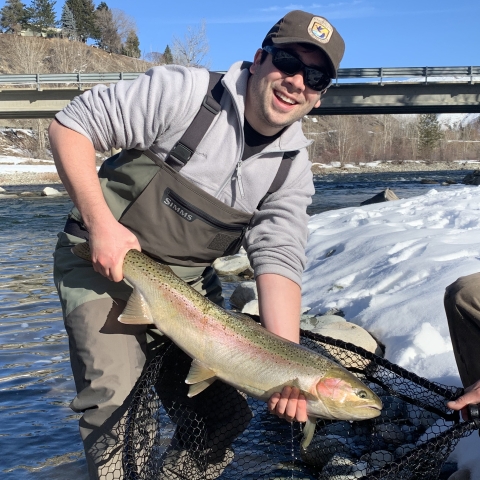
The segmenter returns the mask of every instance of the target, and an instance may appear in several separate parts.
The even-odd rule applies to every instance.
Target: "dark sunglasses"
[[[289,76],[293,76],[303,70],[304,81],[305,85],[314,90],[322,92],[330,86],[332,81],[331,77],[325,72],[316,68],[306,65],[297,57],[285,50],[279,49],[273,46],[266,46],[262,49],[272,55],[272,64],[281,72]]]

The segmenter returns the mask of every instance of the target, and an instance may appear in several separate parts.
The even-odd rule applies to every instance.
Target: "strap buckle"
[[[171,151],[169,155],[170,156],[171,156],[177,160],[185,164],[189,161],[192,156],[194,152],[189,148],[185,145],[179,141],[176,144]]]
[[[204,98],[202,104],[202,106],[206,108],[209,112],[215,115],[219,112],[221,107],[218,103],[212,96],[207,94]]]

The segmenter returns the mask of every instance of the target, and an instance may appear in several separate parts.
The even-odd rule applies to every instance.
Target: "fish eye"
[[[360,390],[356,392],[357,396],[360,398],[364,399],[368,398],[368,395],[366,391],[364,390]]]

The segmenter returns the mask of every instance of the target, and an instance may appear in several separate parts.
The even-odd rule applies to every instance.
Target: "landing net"
[[[419,479],[423,480],[447,478],[454,467],[446,461],[459,440],[479,428],[478,420],[460,422],[458,414],[446,408],[445,403],[460,396],[463,390],[428,381],[352,344],[304,331],[301,344],[337,361],[357,376],[383,400],[382,415],[374,419],[358,422],[318,420],[314,437],[306,452],[299,447],[302,437],[301,424],[290,424],[268,413],[265,403],[257,401],[218,381],[191,399],[184,397],[189,387],[183,383],[189,368],[189,359],[174,344],[168,343],[161,347],[146,367],[136,387],[128,414],[120,425],[118,434],[124,436],[124,447],[121,461],[114,473],[124,472],[122,478],[131,480],[156,479],[174,480],[247,479],[317,479],[321,480],[370,479]]]

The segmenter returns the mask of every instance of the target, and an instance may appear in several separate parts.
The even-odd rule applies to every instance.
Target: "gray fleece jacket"
[[[303,135],[300,121],[285,129],[281,136],[256,155],[241,162],[244,146],[243,128],[245,99],[249,72],[239,61],[231,67],[222,80],[225,90],[221,101],[222,109],[213,122],[190,161],[180,172],[182,176],[231,207],[250,213],[255,213],[245,239],[245,246],[256,276],[266,273],[280,274],[301,285],[301,278],[304,267],[308,217],[306,209],[314,192],[310,162],[305,148],[311,143]],[[209,75],[207,70],[170,65],[153,68],[133,81],[122,81],[108,87],[100,85],[76,98],[62,111],[55,116],[61,124],[88,137],[99,152],[114,148],[152,150],[164,159],[191,122],[199,109],[208,87]],[[288,175],[282,187],[270,196],[259,211],[255,209],[270,186],[286,151],[298,151]]]

